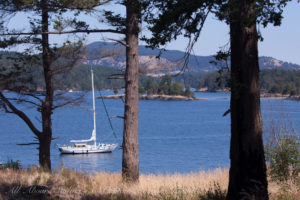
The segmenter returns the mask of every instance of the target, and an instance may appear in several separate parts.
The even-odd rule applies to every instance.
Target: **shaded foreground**
[[[228,169],[218,169],[207,172],[201,171],[197,173],[164,175],[158,174],[141,174],[139,183],[130,185],[122,183],[122,178],[120,173],[113,173],[101,172],[93,174],[87,174],[63,168],[59,170],[55,170],[51,173],[43,172],[35,167],[33,167],[28,170],[23,170],[4,169],[0,170],[0,199],[15,199],[19,198],[32,199],[104,199],[112,200],[133,199],[145,200],[170,199],[183,199],[187,200],[198,199],[209,200],[220,199],[224,199],[226,195],[226,191],[228,184]],[[299,188],[291,184],[288,189],[283,190],[281,186],[271,182],[269,186],[270,199],[278,200],[281,199],[296,199],[300,194]]]

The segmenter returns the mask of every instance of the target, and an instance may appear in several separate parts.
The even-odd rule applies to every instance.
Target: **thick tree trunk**
[[[127,46],[126,49],[126,75],[125,108],[124,120],[123,143],[123,150],[122,169],[122,173],[123,181],[129,182],[133,182],[138,181],[139,177],[139,156],[138,133],[138,79],[138,70],[139,66],[138,57],[138,35],[139,31],[138,22],[138,7],[137,9],[138,1],[136,0],[128,0],[126,3],[127,16],[126,23],[127,24],[126,41]]]
[[[260,91],[259,78],[258,49],[257,45],[258,37],[256,27],[255,11],[254,6],[256,1],[240,0],[233,0],[229,3],[237,10],[231,10],[230,27],[231,53],[231,100],[230,104],[231,110],[231,133],[230,156],[231,161],[230,172],[230,177],[227,198],[232,200],[241,199],[259,199],[264,200],[268,199],[268,186],[266,176],[266,169],[263,145],[262,132],[262,120],[260,108]]]
[[[50,152],[51,138],[49,138],[47,134],[42,133],[42,138],[39,139],[39,163],[42,168],[46,170],[51,170],[51,165]]]
[[[53,96],[54,91],[53,86],[53,76],[51,68],[51,57],[49,45],[49,38],[48,34],[42,34],[42,45],[43,53],[42,51],[43,66],[45,83],[46,89],[46,93],[45,100],[42,106],[42,134],[39,138],[40,145],[39,150],[39,162],[41,166],[46,169],[51,170],[50,149],[52,134],[52,121],[51,116],[52,114]],[[47,0],[42,0],[42,32],[48,32],[48,25],[49,27],[48,19]]]

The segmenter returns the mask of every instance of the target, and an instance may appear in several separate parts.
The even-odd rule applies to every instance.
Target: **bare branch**
[[[223,118],[224,117],[232,111],[229,109],[223,114]]]
[[[38,137],[42,134],[41,133],[34,125],[25,113],[19,110],[12,104],[11,103],[2,93],[1,91],[0,93],[0,98],[3,102],[4,103],[10,108],[12,113],[15,114],[21,118],[28,126],[37,137]]]
[[[189,42],[186,48],[186,52],[184,58],[183,65],[180,71],[176,76],[180,74],[186,70],[189,60],[189,58],[195,44],[198,40],[200,36],[202,30],[204,26],[204,24],[211,10],[211,6],[210,6],[200,24],[200,27],[198,31],[195,35],[193,39],[190,36],[189,41]]]
[[[34,105],[38,107],[41,107],[41,105],[31,101],[25,99],[17,98],[6,98],[10,101],[24,102],[27,103]]]
[[[21,143],[16,145],[24,146],[27,145],[25,146],[30,145],[39,145],[41,143]]]
[[[67,31],[47,32],[30,32],[12,33],[1,33],[0,36],[14,36],[19,35],[17,36],[24,35],[41,35],[45,34],[54,35],[68,34],[75,33],[88,33],[86,34],[95,33],[112,33],[121,34],[125,34],[124,32],[112,29],[104,29],[100,30],[94,29],[92,30],[75,30]]]
[[[79,104],[83,101],[84,95],[85,94],[81,94],[77,96],[74,98],[63,96],[62,94],[59,94],[55,95],[55,100],[58,101],[63,101],[62,103],[58,103],[58,104],[52,107],[52,110],[56,110],[55,109],[63,107],[69,105],[81,105]]]
[[[32,93],[23,93],[23,95],[29,96],[34,98],[38,100],[42,103],[44,102],[42,99]]]
[[[6,113],[14,113],[12,111],[8,110],[7,106],[5,105],[7,104],[3,104],[1,105]]]
[[[109,40],[114,41],[126,47],[129,46],[125,43],[124,42],[124,41],[112,38],[106,38]]]
[[[124,116],[111,116],[109,117],[110,119],[115,118],[119,118],[124,119]]]
[[[74,101],[72,100],[65,102],[52,107],[52,110],[54,110],[58,108],[63,107],[67,105],[74,104]]]

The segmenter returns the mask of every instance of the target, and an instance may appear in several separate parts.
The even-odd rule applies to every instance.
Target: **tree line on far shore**
[[[269,69],[265,69],[260,71],[260,84],[261,92],[270,93],[277,93],[287,95],[300,95],[300,71],[298,70]],[[229,84],[229,73],[224,73],[220,75],[217,71],[209,74],[203,75],[201,79],[195,87],[198,90],[202,88],[206,88],[210,92],[215,92],[221,90],[227,90],[229,87],[228,82]]]
[[[139,81],[139,93],[174,95],[181,95],[191,97],[195,95],[191,92],[190,88],[195,88],[196,90],[205,89],[209,92],[226,91],[229,87],[228,83],[229,83],[230,76],[228,71],[222,72],[215,71],[210,73],[197,73],[187,72],[178,76],[165,75],[161,77],[154,77],[140,74]],[[272,69],[264,69],[260,71],[260,81],[261,91],[267,93],[276,93],[288,95],[300,95],[300,71],[296,70]],[[67,91],[72,90],[83,91],[87,91],[91,89],[89,77],[89,70],[91,66],[80,64],[70,70],[55,77],[55,88],[58,90]],[[95,88],[99,90],[104,89],[120,89],[124,88],[124,79],[113,79],[112,77],[116,74],[120,74],[124,73],[122,70],[110,67],[100,66],[93,67],[95,76]],[[43,72],[41,66],[36,65],[27,70],[27,74],[23,73],[23,76],[27,76],[26,80],[31,79],[31,81],[26,83],[31,90],[43,90],[45,86],[43,78]],[[0,54],[1,58],[0,63],[8,69],[13,65],[11,57],[17,57],[19,54],[12,52],[6,52],[2,51]],[[24,83],[18,83],[16,80],[15,84],[26,84]],[[2,87],[1,90],[8,89]],[[11,59],[6,59],[7,56]]]
[[[148,37],[142,37],[149,47],[155,48],[166,45],[170,42],[182,36],[188,39],[186,46],[187,55],[181,70],[186,69],[188,55],[193,53],[193,48],[199,38],[203,27],[209,14],[213,14],[218,20],[226,23],[229,27],[230,47],[225,47],[218,52],[216,57],[221,58],[230,50],[230,88],[231,92],[230,105],[226,114],[230,113],[231,124],[229,181],[226,199],[248,199],[269,200],[267,170],[265,159],[262,132],[262,121],[259,94],[260,96],[259,75],[258,42],[262,37],[257,27],[270,25],[279,26],[283,17],[283,9],[290,0],[268,1],[231,0],[227,1],[180,1],[168,0],[162,1],[158,0],[93,1],[84,0],[72,1],[47,0],[33,1],[24,1],[6,0],[0,2],[0,10],[1,14],[0,27],[1,31],[0,48],[7,48],[25,44],[29,46],[24,53],[25,57],[34,63],[40,63],[43,69],[45,92],[42,96],[26,92],[22,84],[18,87],[11,85],[15,92],[25,91],[26,98],[10,98],[0,91],[0,108],[7,113],[18,115],[29,127],[38,141],[30,144],[39,145],[39,162],[41,167],[47,171],[51,170],[50,150],[52,138],[52,115],[54,110],[73,102],[55,93],[55,75],[74,65],[78,59],[81,59],[80,52],[83,43],[80,37],[75,37],[73,41],[67,41],[60,45],[53,43],[48,39],[51,34],[68,35],[78,33],[110,33],[122,35],[125,41],[116,40],[126,46],[126,60],[125,85],[124,120],[122,152],[122,182],[139,182],[138,106],[139,70],[138,53],[140,26],[141,22],[146,23],[148,29],[152,34]],[[15,106],[18,102],[29,103],[35,106],[40,115],[41,122],[39,126],[33,123],[28,115]],[[28,28],[19,30],[9,27],[9,20],[21,12],[28,15]],[[18,73],[11,73],[1,69],[1,83],[9,86],[13,81],[13,76],[25,81],[21,66],[16,66]],[[88,14],[99,21],[110,25],[109,29],[98,28],[80,19],[81,14]],[[112,2],[124,6],[126,11],[125,17],[111,10],[98,8],[103,5]],[[41,55],[42,60],[31,54],[38,51]],[[57,98],[60,98],[61,102],[56,102]],[[69,18],[73,14],[74,18]]]

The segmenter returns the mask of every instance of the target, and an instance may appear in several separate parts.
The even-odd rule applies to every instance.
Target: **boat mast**
[[[94,84],[93,71],[91,67],[91,75],[92,85],[92,89],[93,105],[93,112],[94,128],[92,133],[92,137],[94,140],[94,146],[96,146],[96,118],[95,105],[95,101],[94,88]]]

